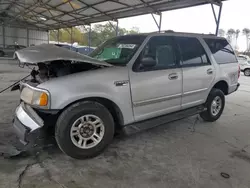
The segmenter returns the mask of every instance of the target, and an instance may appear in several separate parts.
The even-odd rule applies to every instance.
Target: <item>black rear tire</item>
[[[225,97],[223,92],[219,89],[213,88],[209,94],[209,95],[205,104],[206,110],[206,111],[200,113],[200,116],[204,121],[213,122],[219,119],[221,115],[223,112],[225,104]],[[220,98],[221,100],[221,107],[217,114],[215,116],[212,112],[212,106],[214,99],[218,98],[216,99]]]
[[[59,147],[64,153],[73,158],[80,159],[84,159],[94,157],[98,155],[112,142],[115,130],[114,121],[112,116],[110,112],[101,104],[96,102],[90,101],[84,101],[82,102],[78,102],[70,106],[62,112],[57,121],[55,129],[55,136],[57,143]],[[80,117],[89,114],[99,117],[103,123],[105,129],[104,134],[100,142],[95,146],[91,148],[87,149],[83,149],[76,146],[73,142],[70,134],[71,128],[76,120]]]
[[[250,76],[250,69],[245,69],[244,72],[245,77],[246,76]]]

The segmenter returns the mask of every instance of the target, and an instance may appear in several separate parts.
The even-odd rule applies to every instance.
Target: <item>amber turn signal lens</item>
[[[39,105],[42,106],[46,106],[48,103],[48,95],[47,94],[43,92],[40,96],[40,101]]]

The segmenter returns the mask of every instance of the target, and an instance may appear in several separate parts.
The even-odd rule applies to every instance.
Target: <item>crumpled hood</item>
[[[80,54],[76,52],[68,50],[68,49],[61,47],[59,47],[53,44],[42,44],[40,45],[34,46],[26,48],[19,50],[15,53],[17,58],[19,59],[20,63],[25,63],[34,64],[48,62],[58,60],[67,60],[81,62],[99,65],[108,66],[113,66],[103,61],[98,60],[85,55]]]

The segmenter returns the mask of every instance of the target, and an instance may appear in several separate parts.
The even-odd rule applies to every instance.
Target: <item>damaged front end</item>
[[[38,114],[28,105],[23,102],[17,107],[16,111],[13,124],[15,132],[18,137],[23,145],[28,145],[26,144],[35,140],[34,138],[38,138],[40,135],[40,129],[44,126],[44,122],[42,118],[38,116]]]
[[[17,51],[15,54],[19,62],[19,66],[23,67],[27,66],[32,68],[30,75],[32,79],[26,80],[30,85],[35,86],[51,79],[76,73],[81,72],[112,66],[106,62],[95,59],[88,56],[77,53],[64,48],[58,47],[52,44],[41,44],[43,45],[34,46]],[[16,85],[12,90],[20,89]]]
[[[76,73],[98,69],[111,66],[111,65],[105,62],[97,60],[87,56],[79,54],[75,52],[49,44],[42,44],[44,45],[35,46],[23,49],[16,52],[16,56],[20,64],[28,66],[34,66],[30,74],[31,78],[22,81],[18,86],[14,86],[11,90],[20,89],[20,105],[16,108],[13,125],[15,132],[23,145],[31,144],[32,145],[37,144],[36,140],[42,140],[48,136],[46,132],[49,128],[53,128],[60,113],[60,109],[51,109],[51,99],[50,92],[43,88],[39,88],[39,85],[47,81],[55,79],[59,77],[65,76]]]

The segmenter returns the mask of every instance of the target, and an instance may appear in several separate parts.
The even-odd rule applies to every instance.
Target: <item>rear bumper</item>
[[[17,108],[15,114],[14,120],[13,123],[14,131],[22,144],[26,145],[30,142],[32,142],[34,141],[41,136],[41,130],[44,124],[43,120],[39,117],[35,111],[29,106],[24,104],[25,103],[21,103]]]
[[[237,91],[240,86],[240,83],[238,83],[235,91]]]
[[[228,94],[230,94],[236,91],[237,91],[240,86],[240,85],[238,82],[237,84],[230,86],[228,90]]]

